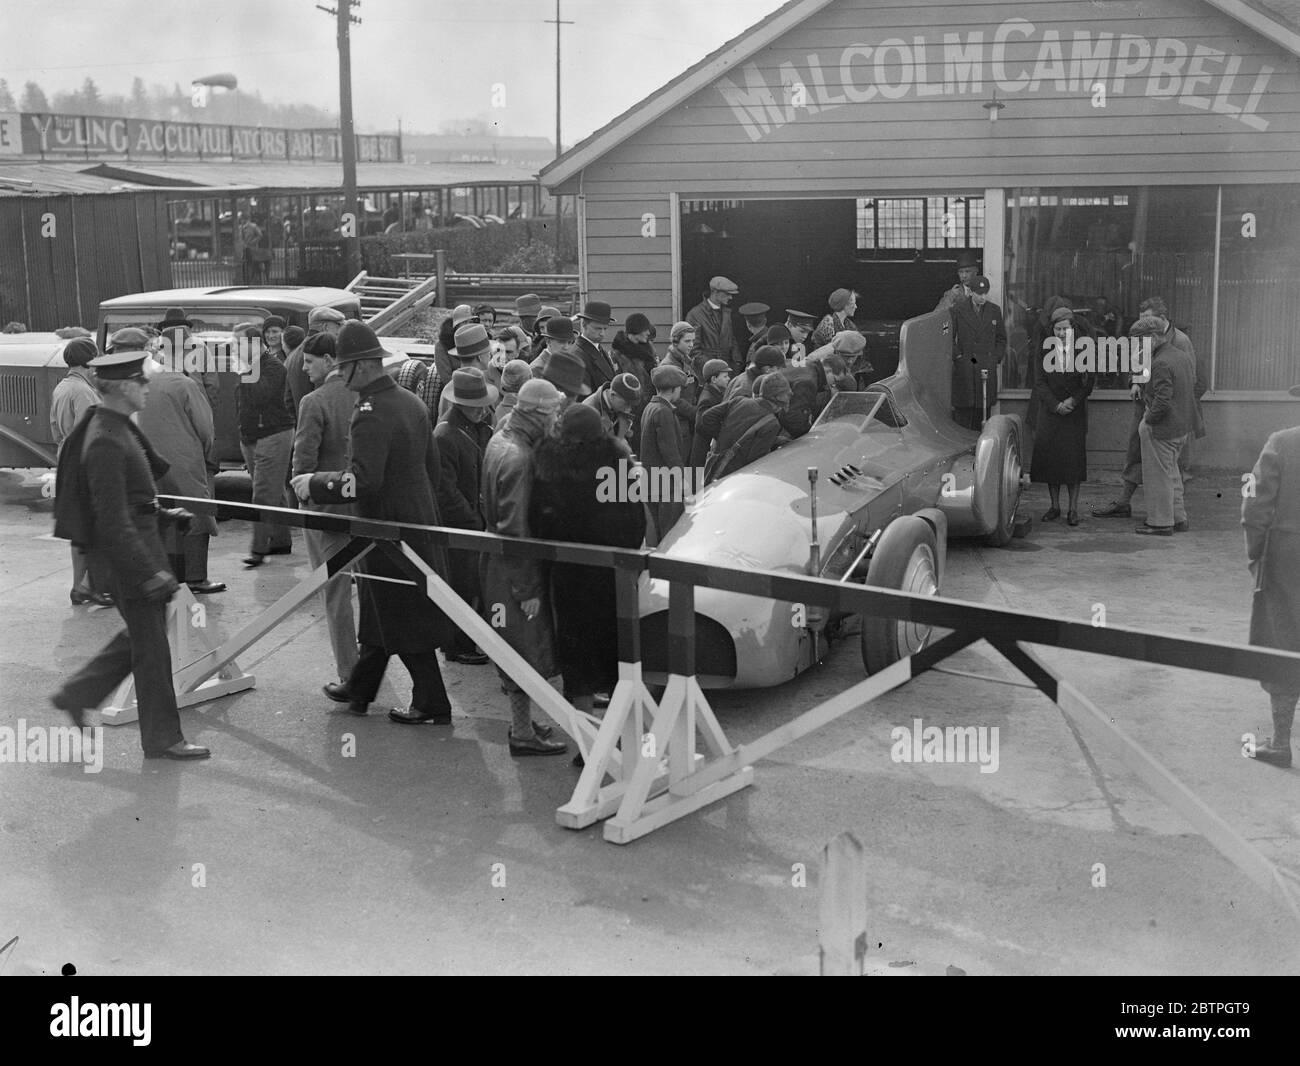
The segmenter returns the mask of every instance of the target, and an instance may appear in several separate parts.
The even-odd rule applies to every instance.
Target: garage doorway
[[[739,302],[759,301],[772,307],[768,322],[783,321],[785,308],[795,308],[820,317],[828,311],[827,298],[838,287],[855,288],[861,295],[855,323],[868,337],[868,350],[878,379],[897,369],[899,328],[904,320],[933,309],[946,289],[956,283],[956,255],[967,250],[981,258],[985,237],[984,195],[965,193],[943,195],[890,193],[877,196],[827,199],[681,200],[681,288],[683,313],[703,297],[709,278],[721,274],[737,282],[741,289]]]

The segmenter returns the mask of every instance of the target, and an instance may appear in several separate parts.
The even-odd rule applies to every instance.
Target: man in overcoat
[[[442,469],[437,498],[445,526],[478,532],[484,530],[481,497],[483,455],[492,436],[491,413],[497,398],[497,390],[486,382],[482,371],[475,366],[453,372],[450,408],[434,429]],[[475,552],[451,549],[447,552],[450,584],[460,597],[473,606],[480,605],[479,555]],[[454,634],[450,660],[467,665],[485,665],[489,658],[458,628]]]
[[[53,705],[69,714],[77,726],[84,727],[86,712],[100,705],[128,675],[134,675],[142,749],[146,758],[196,759],[209,757],[209,749],[185,741],[177,709],[167,630],[167,605],[179,584],[168,567],[159,527],[164,520],[184,527],[195,516],[182,509],[159,511],[155,479],[168,469],[130,418],[145,408],[150,388],[143,369],[147,336],[139,329],[124,329],[112,335],[109,353],[91,361],[104,399],[64,443],[56,485],[55,533],[85,547],[95,570],[111,575],[113,597],[127,627],[52,696]]]
[[[611,305],[598,301],[588,301],[581,312],[575,318],[575,325],[580,332],[573,349],[584,364],[584,383],[590,393],[594,393],[621,373],[618,363],[603,346],[605,335],[613,321]]]
[[[714,276],[709,283],[709,292],[701,302],[687,312],[684,320],[696,329],[696,334],[691,355],[693,362],[701,366],[709,359],[718,358],[725,360],[735,373],[739,373],[744,365],[742,352],[735,334],[729,305],[740,289],[736,283],[723,276]]]
[[[355,502],[359,517],[425,525],[442,525],[435,497],[442,470],[425,403],[395,383],[383,368],[384,349],[371,327],[352,319],[339,332],[336,358],[345,385],[358,396],[350,427],[348,468],[342,470],[299,474],[291,482],[300,500],[321,503]],[[388,717],[399,723],[451,724],[451,709],[436,652],[450,643],[449,621],[426,595],[422,581],[413,586],[386,580],[367,580],[365,575],[411,582],[409,570],[380,554],[378,545],[361,563],[359,659],[346,684],[323,687],[328,697],[363,715],[376,696],[391,655],[399,656],[411,675],[415,689],[409,710],[391,710]],[[402,538],[440,577],[447,572],[443,554],[427,536],[408,532]]]
[[[1243,497],[1242,516],[1249,569],[1256,582],[1250,624],[1250,643],[1300,653],[1300,586],[1295,579],[1300,572],[1300,426],[1270,435],[1254,467],[1249,489]],[[1254,758],[1285,769],[1292,764],[1290,739],[1296,705],[1300,697],[1300,683],[1265,681],[1261,685],[1270,696],[1274,735],[1255,748]],[[1292,395],[1300,395],[1299,386],[1290,389]]]
[[[1006,349],[1007,338],[1001,307],[986,298],[991,286],[988,278],[979,276],[972,280],[970,298],[953,300],[951,307],[954,329],[954,359],[951,402],[954,420],[959,426],[979,430],[995,402],[997,389],[996,367],[1000,364]],[[988,371],[986,396],[981,371]]]
[[[502,536],[527,537],[532,535],[529,518],[534,474],[534,449],[554,428],[561,401],[560,391],[545,379],[533,379],[521,386],[513,412],[491,438],[484,456],[482,494],[486,530]],[[482,554],[480,566],[484,615],[497,627],[506,641],[541,677],[549,678],[558,673],[546,568],[541,560]],[[510,697],[512,717],[508,743],[512,756],[559,755],[567,751],[564,743],[547,739],[551,728],[533,723],[529,696],[506,671],[498,667],[502,685]]]
[[[211,477],[218,470],[212,409],[199,381],[155,362],[150,369],[148,405],[138,415],[139,426],[155,450],[169,465],[168,471],[157,482],[164,494],[212,499]],[[187,583],[194,594],[210,594],[225,591],[226,584],[208,579],[209,539],[218,533],[215,516],[195,515],[185,535],[169,528],[165,540],[170,566],[178,581]]]
[[[688,467],[693,430],[692,421],[679,400],[687,378],[677,366],[660,365],[652,372],[652,383],[656,392],[644,409],[641,420],[638,455],[645,467],[651,484],[670,489],[671,499],[658,498],[647,503],[654,526],[655,547],[683,515],[685,494],[703,488],[694,484],[693,473]]]

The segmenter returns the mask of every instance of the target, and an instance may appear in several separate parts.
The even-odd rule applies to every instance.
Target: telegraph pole
[[[555,0],[555,18],[551,20],[543,20],[548,23],[554,23],[556,28],[556,43],[555,47],[556,61],[555,83],[556,89],[555,114],[555,155],[557,159],[562,154],[561,139],[561,29],[562,25],[573,25],[573,20],[561,20],[561,0]],[[556,242],[557,262],[561,257],[561,199],[556,196]]]
[[[359,238],[362,221],[358,202],[356,168],[356,144],[352,106],[350,56],[350,24],[360,24],[361,19],[351,14],[351,8],[360,6],[360,0],[336,0],[337,8],[330,8],[317,4],[317,8],[337,17],[337,44],[339,56],[340,112],[340,129],[343,175],[344,211],[353,218],[352,235],[344,237],[344,252],[349,280],[361,271],[361,263]]]

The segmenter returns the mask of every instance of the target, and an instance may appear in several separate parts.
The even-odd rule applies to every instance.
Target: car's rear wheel
[[[872,557],[866,580],[866,585],[932,596],[939,593],[939,573],[937,543],[934,528],[917,516],[905,516],[897,519],[887,527]],[[864,666],[868,674],[873,674],[923,648],[930,639],[932,630],[930,626],[905,620],[870,616],[863,614],[861,629],[861,646]]]

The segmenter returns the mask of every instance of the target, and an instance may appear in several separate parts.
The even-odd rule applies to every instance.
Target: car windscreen
[[[877,385],[860,392],[838,392],[834,394],[818,420],[818,425],[834,421],[851,422],[864,431],[875,426],[898,428],[906,425],[907,421],[887,387]]]
[[[265,310],[249,308],[232,310],[228,309],[209,308],[189,310],[187,315],[191,323],[191,331],[196,334],[204,333],[231,334],[236,325],[248,321],[259,326],[266,316]],[[157,328],[166,313],[166,308],[109,310],[104,314],[108,336],[125,327]]]

